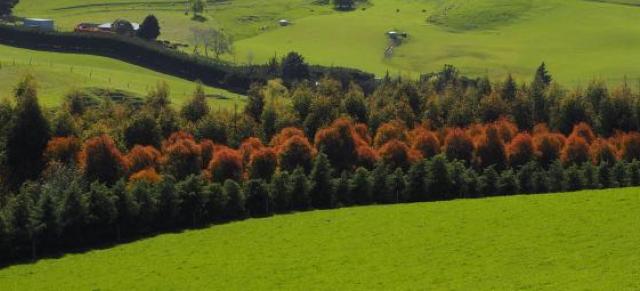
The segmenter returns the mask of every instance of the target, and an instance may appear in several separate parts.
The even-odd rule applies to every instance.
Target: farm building
[[[35,29],[43,31],[53,31],[54,29],[54,21],[50,19],[29,18],[25,18],[23,22],[23,26],[27,28]]]
[[[131,34],[135,33],[139,29],[140,25],[138,23],[134,23],[124,20],[116,20],[115,22],[111,23],[112,22],[100,24],[90,23],[84,23],[78,24],[75,28],[74,32],[101,32],[110,33]]]

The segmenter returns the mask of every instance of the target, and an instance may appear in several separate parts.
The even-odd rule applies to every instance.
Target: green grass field
[[[586,84],[591,78],[601,78],[618,83],[625,77],[634,80],[640,78],[640,11],[640,1],[634,0],[369,0],[371,4],[351,12],[338,12],[325,5],[316,5],[314,0],[275,0],[269,1],[247,0],[210,1],[204,23],[194,21],[184,14],[184,2],[169,0],[144,0],[132,2],[125,0],[22,0],[15,11],[18,15],[54,18],[61,29],[70,30],[75,24],[86,21],[101,22],[124,18],[140,22],[148,13],[155,13],[160,19],[163,33],[161,38],[189,43],[191,27],[202,26],[222,27],[236,38],[235,53],[228,60],[244,63],[251,59],[255,62],[263,62],[275,55],[281,56],[292,50],[299,51],[312,63],[356,67],[379,74],[387,72],[411,75],[438,70],[445,64],[453,64],[469,75],[486,75],[503,78],[509,71],[527,82],[535,69],[542,61],[546,61],[557,80],[573,85]],[[395,51],[392,58],[384,58],[384,51],[387,46],[385,31],[396,30],[409,32],[409,40]],[[294,24],[288,27],[278,27],[277,20],[282,18],[291,19]]]
[[[195,87],[195,83],[109,58],[85,55],[45,52],[21,49],[0,45],[0,98],[6,98],[11,97],[13,88],[22,76],[28,73],[33,74],[38,82],[40,102],[46,106],[57,106],[64,100],[63,96],[73,88],[79,89],[87,87],[101,87],[125,90],[143,97],[157,82],[164,80],[170,85],[172,101],[178,106],[190,98]],[[210,98],[211,106],[218,107],[232,108],[234,103],[244,104],[244,97],[224,90],[213,88],[206,88],[206,94],[224,96],[228,99]]]
[[[0,269],[0,290],[281,290],[293,289],[356,290],[423,289],[438,290],[640,290],[640,188],[631,188],[561,194],[511,197],[432,203],[366,207],[304,213],[243,221],[179,234],[168,234],[116,247]]]

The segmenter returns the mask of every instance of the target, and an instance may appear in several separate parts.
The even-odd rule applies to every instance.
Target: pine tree
[[[246,204],[249,215],[253,217],[263,217],[271,215],[273,208],[272,196],[271,198],[266,184],[264,180],[258,179],[252,179],[245,183],[244,188],[244,195],[247,199]]]
[[[497,182],[498,193],[502,195],[512,195],[518,193],[519,189],[516,177],[512,169],[502,171],[499,178]]]
[[[349,190],[353,197],[356,204],[361,205],[366,205],[372,203],[372,188],[371,181],[369,175],[369,171],[362,167],[356,169],[355,173],[351,179],[350,184]]]
[[[552,77],[549,73],[546,68],[546,64],[544,62],[537,68],[534,80],[534,84],[538,82],[546,87],[550,85],[552,81]]]
[[[333,186],[335,190],[335,194],[336,200],[340,205],[347,206],[353,205],[354,201],[349,190],[350,179],[347,171],[342,171],[340,177],[333,180]]]
[[[372,189],[371,191],[373,200],[378,203],[384,203],[389,200],[391,195],[389,190],[387,187],[386,179],[389,174],[389,168],[383,162],[379,162],[373,170],[370,175]]]
[[[501,98],[506,101],[511,101],[515,100],[517,92],[517,85],[511,74],[509,74],[507,78],[503,84],[501,94]]]
[[[307,177],[303,168],[299,167],[293,171],[291,178],[292,207],[296,210],[307,210],[310,206],[310,196],[309,198],[310,183]]]
[[[291,183],[291,179],[289,173],[285,171],[281,171],[274,174],[269,185],[269,196],[273,199],[274,209],[275,212],[284,213],[292,210],[292,200]]]
[[[412,165],[407,174],[407,180],[406,195],[410,201],[415,202],[422,202],[428,200],[428,192],[426,180],[427,173],[426,164],[424,160],[420,160]]]
[[[479,178],[478,186],[480,194],[482,197],[491,196],[498,194],[498,187],[497,183],[500,177],[494,166],[491,166],[484,169],[481,176]]]
[[[431,195],[430,196],[429,200],[437,200],[450,199],[451,195],[450,191],[452,186],[452,183],[446,159],[443,155],[439,155],[430,160],[427,167],[427,187]]]
[[[404,178],[404,173],[401,168],[398,168],[386,178],[386,183],[387,187],[386,187],[391,195],[385,203],[399,203],[407,201],[407,200],[404,196],[406,189],[406,182]]]
[[[245,209],[246,198],[243,193],[240,186],[235,180],[227,179],[223,185],[224,192],[227,197],[229,197],[229,200],[227,212],[228,217],[233,218],[244,218],[246,214],[246,207]]]
[[[15,95],[17,104],[12,122],[8,129],[5,146],[6,156],[6,163],[8,167],[7,178],[10,188],[17,189],[25,180],[32,179],[36,179],[44,167],[43,153],[46,148],[50,135],[48,122],[44,116],[38,103],[36,86],[35,81],[32,76],[26,75],[18,85],[15,90]]]
[[[334,190],[331,181],[331,174],[332,170],[328,158],[324,153],[320,153],[316,158],[309,178],[311,183],[310,194],[312,206],[317,209],[328,209],[334,207]]]

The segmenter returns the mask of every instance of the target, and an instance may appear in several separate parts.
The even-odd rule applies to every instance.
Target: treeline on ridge
[[[268,64],[244,65],[237,65],[169,49],[155,43],[141,39],[115,34],[78,33],[74,32],[47,32],[0,24],[0,43],[22,48],[61,52],[90,54],[114,58],[160,72],[193,81],[197,80],[206,85],[220,88],[243,94],[249,89],[251,84],[257,82],[264,83],[268,80],[276,78],[282,78],[288,86],[296,81],[304,79],[318,79],[324,76],[330,76],[347,84],[352,80],[367,90],[371,90],[375,85],[374,75],[354,69],[304,64],[304,59],[297,54],[292,54],[284,57],[282,61],[274,58]]]
[[[542,193],[640,185],[640,95],[626,84],[610,89],[605,83],[594,81],[585,89],[568,90],[553,82],[544,65],[539,68],[531,84],[518,84],[511,78],[493,83],[487,78],[472,80],[460,77],[453,66],[417,80],[384,78],[374,92],[366,94],[359,86],[325,78],[313,83],[300,81],[289,89],[280,79],[253,85],[248,92],[249,100],[242,112],[210,109],[201,86],[196,87],[192,100],[178,109],[170,103],[170,88],[164,83],[158,83],[141,106],[108,101],[89,107],[82,96],[70,91],[63,107],[43,111],[38,104],[35,80],[27,75],[15,88],[15,100],[0,103],[0,174],[3,191],[0,197],[0,253],[4,262],[110,243],[164,231],[202,226],[218,222],[297,211],[359,205],[430,201],[503,195]]]

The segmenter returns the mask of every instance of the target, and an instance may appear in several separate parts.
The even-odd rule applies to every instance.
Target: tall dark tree
[[[306,64],[303,56],[296,52],[291,52],[284,57],[281,63],[282,78],[285,82],[290,84],[298,80],[302,80],[308,78],[309,74],[309,68],[308,64]]]
[[[301,167],[297,167],[292,174],[291,179],[292,207],[296,210],[307,210],[310,206],[310,196],[309,198],[310,182],[305,174],[305,170]]]
[[[181,111],[181,115],[187,120],[192,122],[196,122],[208,114],[210,110],[210,108],[206,101],[206,96],[204,90],[204,88],[201,83],[198,83],[195,90],[193,94],[193,98],[186,104],[182,107]]]
[[[369,175],[369,171],[365,168],[359,167],[351,179],[350,184],[349,191],[352,195],[356,204],[363,205],[371,203],[372,199],[372,190],[371,181]]]
[[[537,68],[534,80],[534,84],[539,83],[546,87],[550,85],[552,81],[552,77],[548,71],[546,67],[546,64],[544,62]]]
[[[131,148],[135,145],[150,145],[156,147],[156,148],[160,146],[162,135],[161,129],[153,116],[146,114],[141,114],[134,118],[127,126],[124,131],[124,137],[128,148]]]
[[[501,98],[506,101],[511,101],[515,99],[516,98],[517,90],[517,85],[511,74],[509,74],[507,78],[504,82],[502,86],[501,94]]]
[[[268,216],[272,213],[273,209],[273,205],[272,199],[268,190],[267,184],[261,179],[252,179],[247,182],[244,186],[244,195],[247,199],[246,204],[249,215],[253,217],[263,217]]]
[[[310,194],[312,206],[317,209],[326,209],[334,207],[334,193],[331,181],[332,169],[329,161],[327,157],[324,153],[320,153],[316,158],[309,178],[311,183]]]
[[[0,16],[6,15],[10,15],[14,6],[18,3],[18,0],[0,0]]]
[[[43,158],[43,153],[46,148],[50,135],[48,121],[43,115],[40,107],[38,103],[36,87],[35,81],[32,76],[26,75],[15,89],[15,95],[17,103],[13,119],[7,133],[6,146],[6,163],[8,168],[7,175],[9,186],[15,189],[23,182],[28,179],[34,179],[38,177],[44,166],[45,162]]]
[[[427,185],[425,179],[427,175],[426,163],[422,160],[413,164],[409,170],[407,174],[406,196],[408,197],[409,201],[416,202],[427,201]]]
[[[138,37],[148,40],[155,40],[160,34],[160,26],[157,18],[153,15],[148,15],[144,20],[140,26],[137,32]]]
[[[256,121],[260,121],[264,109],[265,103],[265,98],[260,85],[254,82],[247,93],[247,103],[245,106],[245,113],[250,116]]]

